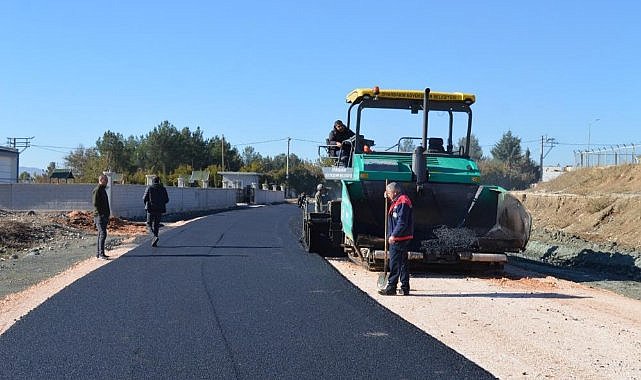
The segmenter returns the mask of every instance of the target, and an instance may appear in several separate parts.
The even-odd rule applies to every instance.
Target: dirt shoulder
[[[459,275],[413,274],[411,278],[411,296],[381,296],[376,293],[378,273],[371,272],[345,259],[329,259],[330,263],[346,278],[385,307],[475,362],[501,379],[575,378],[596,379],[641,379],[641,301],[630,299],[605,290],[597,289],[508,265],[504,276],[487,278]]]
[[[548,264],[558,268],[571,270],[578,273],[566,272],[572,280],[579,281],[584,277],[594,284],[641,300],[641,235],[638,231],[641,224],[641,164],[604,168],[587,168],[565,173],[550,182],[541,183],[528,191],[515,193],[533,216],[532,236],[526,250],[518,255],[521,259]]]
[[[95,256],[96,234],[91,213],[77,211],[66,213],[14,212],[0,211],[0,298],[21,291],[30,286],[47,279],[81,261]],[[128,222],[113,217],[110,221],[106,248],[110,249],[123,244],[132,243],[136,236],[142,236],[146,233],[144,223]]]

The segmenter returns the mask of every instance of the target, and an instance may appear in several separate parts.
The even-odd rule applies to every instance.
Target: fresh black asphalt
[[[0,379],[47,379],[58,378],[81,379],[183,379],[204,378],[245,379],[273,378],[350,379],[354,378],[465,379],[494,378],[491,374],[384,308],[353,286],[319,256],[306,253],[300,245],[294,226],[300,222],[300,209],[290,205],[276,205],[223,212],[208,216],[162,234],[158,248],[152,248],[147,242],[72,284],[21,319],[0,337]]]

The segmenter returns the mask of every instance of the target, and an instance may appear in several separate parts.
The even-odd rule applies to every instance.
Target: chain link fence
[[[575,167],[589,167],[612,166],[627,164],[639,164],[641,159],[641,144],[638,143],[634,144],[618,144],[613,146],[596,148],[595,149],[580,151],[574,151]]]

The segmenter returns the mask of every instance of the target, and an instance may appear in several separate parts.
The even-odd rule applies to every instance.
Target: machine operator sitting
[[[351,138],[356,134],[346,127],[341,120],[336,120],[328,138],[328,150],[330,157],[338,157],[339,163],[345,165],[350,153],[351,147],[348,143],[343,143],[347,140]]]

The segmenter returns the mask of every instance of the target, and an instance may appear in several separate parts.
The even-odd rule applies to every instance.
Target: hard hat
[[[318,184],[317,186],[317,190],[322,190],[324,188],[323,184]]]

